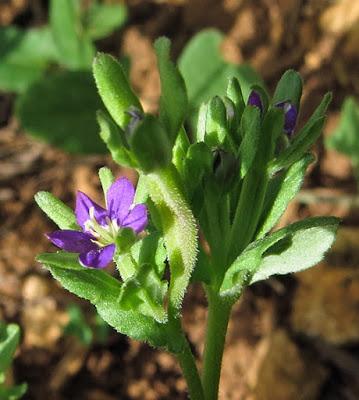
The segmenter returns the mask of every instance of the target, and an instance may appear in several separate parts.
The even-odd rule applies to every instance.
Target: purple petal
[[[133,184],[126,178],[120,178],[113,183],[110,187],[107,192],[107,203],[109,215],[111,219],[116,219],[119,221],[120,225],[124,218],[128,215],[129,211],[134,199],[135,191]]]
[[[248,105],[257,107],[259,108],[262,113],[263,111],[263,105],[260,94],[257,91],[253,90],[252,90],[249,96],[247,103]]]
[[[290,136],[293,132],[296,124],[297,118],[298,113],[296,107],[292,103],[288,102],[284,102],[276,104],[276,107],[282,108],[284,112],[284,131]]]
[[[112,261],[115,251],[115,246],[116,245],[112,244],[101,248],[94,249],[87,252],[83,252],[79,257],[79,263],[86,267],[97,268],[104,268]]]
[[[92,237],[88,234],[82,232],[71,230],[58,230],[46,235],[49,240],[56,246],[66,251],[71,252],[80,253],[87,252],[91,250],[97,249],[98,246],[91,241]]]
[[[148,222],[147,211],[147,207],[143,204],[138,204],[130,211],[123,221],[121,225],[121,227],[127,227],[131,228],[137,233],[141,232],[146,227]]]
[[[107,224],[105,219],[107,215],[107,211],[89,198],[87,195],[78,190],[76,198],[76,204],[75,213],[78,224],[85,230],[85,222],[90,219],[89,213],[91,208],[95,209],[94,210],[94,216],[99,224],[103,225]]]

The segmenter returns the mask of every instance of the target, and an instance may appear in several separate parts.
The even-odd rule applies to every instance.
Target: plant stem
[[[181,367],[182,371],[187,383],[189,395],[191,400],[205,400],[204,394],[201,381],[195,361],[194,357],[191,351],[188,341],[184,337],[184,343],[183,352],[175,354],[176,357]]]
[[[208,306],[208,314],[206,340],[204,354],[204,358],[202,382],[205,398],[207,400],[218,400],[218,395],[222,361],[226,335],[231,308],[231,306],[225,303],[218,294],[214,292],[211,288],[207,288]]]

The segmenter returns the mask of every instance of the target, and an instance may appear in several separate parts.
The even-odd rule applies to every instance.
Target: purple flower
[[[297,108],[291,103],[287,101],[285,102],[277,103],[275,106],[279,108],[282,108],[284,112],[284,130],[286,134],[290,137],[293,133],[296,124],[298,112],[297,113]]]
[[[254,106],[259,108],[262,114],[263,110],[263,105],[262,100],[260,95],[257,91],[253,90],[252,90],[248,98],[247,104],[251,106]]]
[[[46,235],[53,244],[62,249],[69,252],[79,253],[79,263],[86,267],[101,268],[105,267],[112,261],[115,251],[115,242],[121,228],[131,228],[137,234],[147,227],[147,207],[143,204],[133,205],[135,190],[131,182],[125,178],[120,178],[111,185],[106,193],[107,209],[105,209],[94,202],[85,194],[79,191],[76,198],[76,204],[75,213],[77,222],[83,231],[67,230],[59,230]]]

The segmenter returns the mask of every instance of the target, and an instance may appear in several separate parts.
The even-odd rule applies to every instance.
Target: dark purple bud
[[[286,134],[290,137],[293,133],[296,124],[298,112],[297,113],[297,108],[292,103],[288,102],[282,102],[277,104],[276,103],[276,107],[282,108],[284,112],[284,130]]]
[[[257,107],[259,108],[262,113],[263,111],[263,105],[260,94],[257,91],[253,90],[252,90],[249,96],[247,103],[248,105]]]

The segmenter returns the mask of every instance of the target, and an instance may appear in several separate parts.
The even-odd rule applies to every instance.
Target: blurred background
[[[172,356],[113,333],[91,307],[63,290],[34,259],[37,253],[53,250],[43,235],[54,228],[34,203],[34,193],[47,189],[72,207],[76,190],[81,190],[100,202],[102,198],[96,170],[106,164],[116,173],[136,179],[134,172],[114,165],[98,137],[95,111],[103,106],[96,92],[91,73],[91,62],[97,50],[109,52],[121,60],[146,111],[157,112],[160,88],[152,42],[159,36],[166,35],[173,41],[173,56],[178,62],[189,92],[190,110],[187,124],[190,132],[194,125],[197,105],[216,94],[222,94],[228,77],[237,75],[246,91],[251,83],[263,81],[270,92],[285,69],[294,68],[301,73],[305,82],[298,128],[302,125],[328,90],[334,94],[323,136],[315,148],[317,160],[308,173],[304,187],[281,220],[281,226],[311,215],[336,215],[343,219],[335,246],[323,264],[295,276],[276,278],[250,287],[234,309],[228,334],[221,384],[221,400],[355,400],[359,398],[359,88],[359,0],[137,0],[122,1],[66,0],[0,0],[0,320],[19,323],[22,330],[22,339],[13,364],[7,375],[7,383],[27,382],[29,387],[24,399],[43,400],[186,399],[185,383]],[[189,338],[197,354],[201,355],[204,337],[205,300],[200,287],[193,287],[185,300],[184,319]]]

